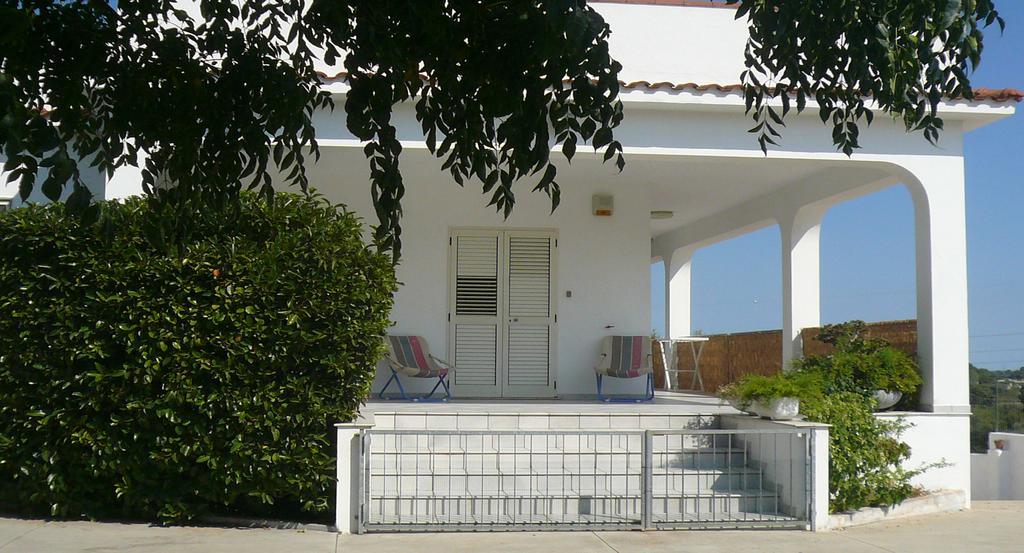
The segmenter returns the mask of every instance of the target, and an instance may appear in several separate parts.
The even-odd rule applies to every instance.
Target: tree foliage
[[[618,95],[620,66],[608,53],[609,26],[584,0],[197,0],[188,4],[169,0],[121,0],[115,9],[107,0],[9,0],[0,4],[0,144],[10,179],[18,181],[23,199],[38,185],[49,199],[65,198],[72,210],[92,220],[99,216],[79,173],[86,162],[106,171],[141,162],[144,189],[163,203],[174,202],[185,209],[233,205],[242,189],[255,188],[270,197],[272,174],[282,173],[284,182],[307,188],[306,165],[319,157],[313,113],[333,108],[335,98],[322,88],[317,61],[344,65],[350,89],[344,99],[347,128],[366,143],[379,246],[399,254],[404,183],[399,166],[401,144],[392,118],[394,105],[411,101],[428,147],[458,184],[475,179],[494,207],[507,216],[516,204],[515,183],[527,177],[558,206],[559,189],[552,145],[570,160],[580,144],[588,142],[622,169],[622,149],[612,133],[624,117]],[[737,17],[749,19],[750,33],[742,82],[761,148],[775,143],[793,101],[799,111],[816,99],[823,122],[832,122],[835,146],[850,155],[859,145],[859,125],[872,119],[871,102],[934,142],[943,126],[936,107],[943,96],[972,97],[968,72],[981,58],[984,26],[1002,22],[990,0],[725,0],[738,6]],[[183,215],[159,223],[174,225]]]
[[[973,97],[968,73],[980,63],[984,41],[982,29],[997,22],[1000,28],[1006,26],[991,0],[835,0],[823,1],[789,0],[726,0],[738,5],[737,18],[749,18],[750,34],[745,50],[746,69],[742,74],[748,112],[753,114],[756,125],[752,130],[764,151],[776,142],[792,104],[801,112],[810,100],[815,100],[822,123],[831,123],[833,144],[849,156],[859,146],[860,122],[872,123],[875,109],[883,111],[902,121],[908,131],[921,131],[927,140],[936,142],[944,125],[937,108],[944,97]],[[771,100],[781,102],[778,109]]]
[[[550,155],[553,140],[571,160],[578,143],[589,141],[622,167],[621,147],[611,131],[622,120],[617,65],[608,54],[609,27],[583,0],[492,2],[445,0],[317,0],[311,3],[294,0],[199,0],[197,14],[181,10],[181,4],[167,0],[123,0],[115,7],[105,0],[25,1],[0,4],[0,140],[11,180],[19,179],[22,198],[28,197],[42,168],[42,192],[53,201],[66,194],[70,207],[95,217],[75,159],[83,159],[105,170],[136,163],[144,151],[143,182],[145,191],[196,207],[227,205],[246,187],[272,195],[271,176],[278,169],[289,183],[307,188],[306,163],[319,157],[312,114],[335,105],[316,72],[318,58],[332,64],[343,58],[350,88],[344,103],[348,129],[367,143],[372,191],[379,221],[376,233],[381,247],[400,250],[400,220],[404,184],[399,169],[400,144],[391,118],[394,104],[413,100],[428,146],[459,184],[475,176],[497,209],[508,215],[515,204],[514,182],[537,174],[535,186],[558,204],[559,189]],[[174,183],[175,193],[164,192],[160,183]]]

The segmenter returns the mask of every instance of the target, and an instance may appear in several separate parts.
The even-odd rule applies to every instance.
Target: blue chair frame
[[[421,396],[410,396],[406,391],[400,380],[398,372],[392,367],[388,367],[391,371],[391,375],[377,396],[381,399],[401,399],[406,401],[419,402],[448,402],[452,397],[449,384],[447,380],[447,373],[443,373],[438,376],[438,381],[428,394]],[[399,396],[386,397],[385,392],[392,382],[396,383],[399,389]],[[433,397],[439,387],[443,387],[445,394],[443,397]]]
[[[654,398],[654,392],[653,373],[648,373],[645,392],[644,396],[639,397],[619,396],[606,396],[603,392],[603,377],[606,375],[596,374],[597,386],[597,395],[599,400],[608,403],[639,403],[652,401]]]

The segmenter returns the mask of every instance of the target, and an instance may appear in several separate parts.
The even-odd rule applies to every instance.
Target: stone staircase
[[[374,414],[375,429],[369,434],[369,520],[384,524],[444,526],[584,524],[637,525],[643,516],[646,484],[650,486],[650,515],[653,525],[727,525],[738,522],[777,524],[797,521],[776,484],[766,475],[765,462],[754,455],[766,449],[752,444],[751,439],[764,440],[737,432],[719,433],[720,423],[718,415],[639,413],[448,413],[381,411]],[[652,434],[649,482],[644,482],[644,430],[694,432],[685,434]]]

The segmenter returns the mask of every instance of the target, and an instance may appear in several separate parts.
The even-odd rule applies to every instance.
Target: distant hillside
[[[970,400],[972,408],[971,429],[971,449],[975,452],[984,452],[987,448],[987,434],[992,431],[1024,432],[1024,367],[1015,370],[997,371],[977,367],[972,364],[969,369],[970,373]]]

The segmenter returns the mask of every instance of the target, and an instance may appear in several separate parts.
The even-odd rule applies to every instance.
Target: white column
[[[336,503],[336,518],[335,525],[339,534],[360,533],[359,508],[362,476],[359,472],[360,460],[362,456],[362,432],[366,429],[371,428],[373,424],[362,421],[351,423],[340,423],[335,425],[337,432],[337,474]]]
[[[924,382],[920,399],[923,410],[943,413],[966,413],[970,412],[968,367],[969,361],[966,247],[966,225],[963,159],[959,157],[934,157],[911,168],[919,183],[909,185],[915,206],[918,343],[918,356]]]
[[[666,337],[670,338],[691,335],[691,271],[694,248],[690,247],[683,247],[675,250],[664,260],[666,273],[666,295],[665,299],[666,313]]]
[[[782,354],[783,370],[787,369],[791,361],[802,357],[801,329],[820,326],[820,227],[822,218],[827,208],[823,206],[803,206],[779,217],[782,259],[782,297],[783,319]]]

